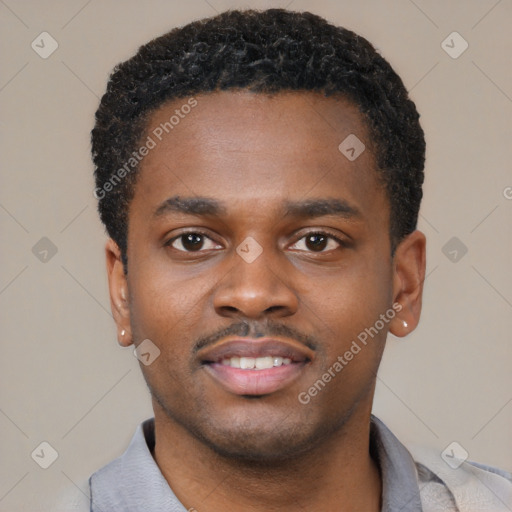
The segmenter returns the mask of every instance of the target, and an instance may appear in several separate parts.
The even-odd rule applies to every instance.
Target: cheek
[[[379,323],[375,329],[376,322],[381,322],[380,315],[385,313],[389,308],[386,298],[385,287],[376,286],[375,279],[359,277],[352,280],[347,277],[345,281],[329,288],[322,301],[317,303],[321,305],[315,316],[323,346],[317,363],[308,377],[306,387],[301,390],[315,397],[310,407],[330,408],[334,419],[339,411],[344,410],[367,395],[371,391],[384,349],[388,325]],[[324,387],[319,381],[328,382]]]
[[[179,273],[179,269],[164,268],[164,266],[150,263],[156,261],[148,259],[138,264],[134,257],[132,264],[136,270],[128,280],[130,296],[130,311],[132,328],[144,337],[167,340],[174,336],[175,327],[180,330],[197,322],[208,285],[205,278],[188,279]]]
[[[194,337],[197,332],[197,325],[201,325],[202,293],[203,288],[198,283],[175,280],[169,272],[159,272],[157,268],[148,264],[146,267],[138,266],[136,278],[130,282],[130,321],[134,339],[137,343],[145,339],[151,340],[160,350],[158,358],[150,365],[140,367],[152,392],[165,401],[171,397],[179,405],[182,396],[188,396],[188,383],[192,372],[191,363],[191,348],[195,341]]]
[[[391,290],[392,280],[391,264],[389,260],[385,261],[381,258],[361,255],[353,258],[352,262],[337,275],[332,275],[324,287],[316,292],[318,302],[322,308],[322,316],[328,316],[334,323],[348,320],[352,324],[356,325],[358,318],[364,324],[370,321],[373,323],[378,315],[386,310],[389,306],[389,301],[392,296]]]
[[[376,258],[360,258],[356,264],[352,265],[343,273],[331,279],[328,286],[317,292],[316,298],[311,298],[308,302],[317,304],[316,316],[319,329],[326,334],[325,339],[330,341],[325,347],[329,366],[338,356],[342,356],[353,347],[352,351],[357,353],[352,360],[357,362],[351,367],[374,367],[375,358],[379,358],[383,348],[389,324],[379,320],[391,307],[391,290],[392,277],[390,261]],[[359,352],[357,345],[361,348]]]

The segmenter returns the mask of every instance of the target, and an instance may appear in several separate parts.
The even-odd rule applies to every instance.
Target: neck
[[[379,512],[381,504],[381,481],[377,463],[370,457],[369,442],[370,410],[356,411],[339,430],[310,451],[295,459],[278,462],[248,462],[221,457],[167,417],[159,408],[155,406],[155,460],[177,498],[190,510],[200,512],[248,511],[257,512],[309,510],[321,510],[325,512],[360,510]]]

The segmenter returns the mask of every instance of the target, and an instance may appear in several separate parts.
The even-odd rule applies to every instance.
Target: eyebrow
[[[326,199],[313,199],[301,201],[290,201],[285,203],[285,209],[284,216],[301,217],[305,217],[312,218],[331,215],[341,217],[347,219],[357,217],[362,217],[360,210],[346,201],[341,199],[331,198]]]
[[[165,200],[165,201],[158,206],[153,215],[153,217],[160,217],[171,212],[182,213],[193,215],[221,216],[226,214],[226,208],[218,201],[212,198],[204,197],[185,197],[175,196]]]
[[[344,200],[335,198],[320,198],[297,201],[285,201],[283,210],[284,212],[283,217],[289,217],[312,218],[331,215],[347,219],[356,217],[360,218],[362,215],[359,209]],[[219,217],[227,214],[227,209],[224,204],[213,198],[205,197],[186,197],[174,196],[167,199],[157,207],[152,217],[159,217],[171,213],[181,213],[199,216],[215,216]]]

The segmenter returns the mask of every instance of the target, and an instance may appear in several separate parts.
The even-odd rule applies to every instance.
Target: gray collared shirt
[[[153,458],[152,453],[155,444],[154,431],[154,419],[148,419],[139,426],[126,452],[121,456],[93,474],[89,480],[91,493],[91,512],[188,512],[183,504],[177,499]],[[372,414],[370,429],[370,450],[380,469],[382,480],[382,512],[458,512],[465,509],[459,508],[455,498],[448,485],[438,476],[424,465],[415,461],[409,452],[382,422]],[[482,470],[491,472],[504,477],[504,482],[510,475],[495,469],[478,465]]]

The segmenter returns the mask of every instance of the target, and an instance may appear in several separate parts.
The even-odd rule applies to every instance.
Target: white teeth
[[[240,360],[240,368],[243,369],[253,369],[255,365],[255,358],[245,357],[241,357]]]
[[[230,366],[234,368],[262,370],[263,369],[269,369],[273,367],[277,367],[291,364],[292,360],[289,358],[285,358],[278,356],[266,356],[257,358],[249,357],[238,357],[226,358],[221,361],[221,365]]]
[[[256,369],[268,369],[273,367],[273,358],[269,356],[267,357],[262,357],[256,358],[255,365]]]

